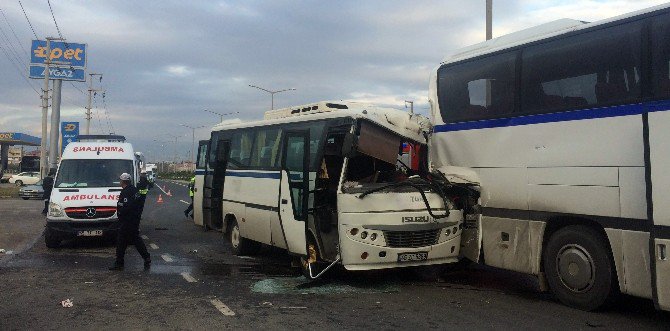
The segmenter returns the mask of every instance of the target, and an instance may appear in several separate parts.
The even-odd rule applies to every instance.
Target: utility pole
[[[53,81],[52,105],[50,137],[49,160],[49,169],[53,169],[57,168],[58,163],[57,161],[59,153],[59,142],[60,120],[61,91],[62,89],[62,79],[57,79]]]
[[[205,127],[204,125],[202,126],[195,127],[184,124],[180,124],[180,125],[190,129],[192,130],[192,142],[191,155],[191,159],[193,167],[193,170],[195,170],[195,157],[194,153],[195,147],[195,130],[201,128]]]
[[[47,157],[46,149],[47,139],[47,121],[49,101],[48,93],[49,89],[49,67],[51,60],[51,41],[55,38],[47,37],[46,40],[47,49],[46,50],[45,68],[44,75],[44,83],[42,99],[42,126],[40,150],[40,175],[42,178],[46,177]]]
[[[90,77],[89,81],[88,96],[88,104],[86,108],[86,121],[87,119],[86,128],[86,135],[90,135],[90,123],[92,116],[92,96],[94,92],[101,92],[105,90],[99,89],[93,89],[93,77],[96,76],[100,76],[100,80],[102,80],[102,78],[103,74],[99,73],[89,73],[89,77]]]
[[[253,85],[249,85],[247,86],[252,87],[266,92],[271,94],[271,110],[275,109],[274,108],[274,96],[275,94],[287,91],[292,91],[297,89],[295,88],[291,88],[280,90],[273,91],[257,86]]]
[[[486,0],[486,40],[488,40],[492,39],[492,0]]]

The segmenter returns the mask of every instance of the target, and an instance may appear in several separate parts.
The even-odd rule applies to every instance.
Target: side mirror
[[[349,132],[345,135],[343,142],[341,150],[341,155],[345,157],[353,157],[356,155],[358,139],[357,135],[353,133]]]

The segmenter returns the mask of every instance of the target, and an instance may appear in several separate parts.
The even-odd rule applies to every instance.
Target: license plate
[[[88,231],[78,231],[77,236],[101,236],[103,235],[103,231],[101,230],[90,230]]]
[[[428,259],[428,252],[415,252],[411,253],[400,253],[398,256],[398,262],[420,261],[423,261]]]

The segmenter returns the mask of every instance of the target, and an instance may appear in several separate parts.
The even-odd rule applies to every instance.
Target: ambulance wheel
[[[612,257],[610,255],[607,242],[603,235],[591,227],[579,225],[565,227],[559,230],[550,237],[543,256],[543,265],[549,287],[557,298],[563,303],[569,306],[587,311],[598,309],[610,303],[617,293],[618,285]]]
[[[48,248],[58,248],[60,247],[61,239],[48,227],[47,227],[44,235],[45,239],[45,243]]]
[[[253,244],[250,240],[245,238],[241,236],[239,226],[236,220],[232,220],[230,226],[229,234],[229,238],[232,248],[233,254],[238,256],[243,255],[247,255],[251,252]]]
[[[15,185],[18,186],[22,186],[23,184],[24,183],[20,180],[16,180],[18,181],[15,181]]]

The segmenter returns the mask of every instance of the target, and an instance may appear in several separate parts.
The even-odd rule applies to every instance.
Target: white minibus
[[[348,102],[320,102],[312,104],[266,112],[264,120],[249,122],[225,122],[213,127],[210,141],[200,145],[196,175],[195,222],[225,232],[236,254],[246,254],[262,244],[278,247],[302,258],[303,272],[310,277],[317,277],[338,262],[349,270],[363,270],[450,263],[458,261],[462,248],[464,214],[474,208],[469,186],[451,184],[438,173],[429,173],[425,167],[427,154],[424,130],[429,124],[426,118],[398,110]]]

